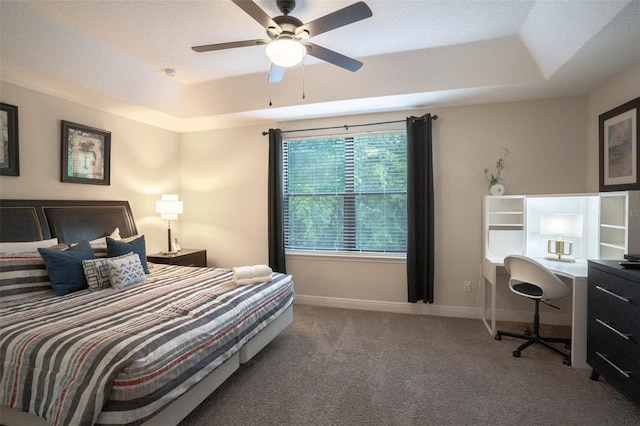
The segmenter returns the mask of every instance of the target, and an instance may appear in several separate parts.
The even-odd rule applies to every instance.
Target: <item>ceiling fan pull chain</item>
[[[267,85],[269,86],[269,106],[272,106],[272,102],[271,95],[272,91],[271,90],[271,84]]]
[[[305,65],[303,61],[302,66],[303,70],[302,83],[302,98],[304,101],[305,97]]]

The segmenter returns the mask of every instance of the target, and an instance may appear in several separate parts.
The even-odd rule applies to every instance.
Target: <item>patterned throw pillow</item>
[[[131,253],[113,258],[99,258],[88,260],[83,260],[83,268],[86,280],[90,290],[101,290],[111,288],[109,261],[123,258],[133,253]]]
[[[113,288],[120,289],[125,287],[145,280],[146,276],[138,254],[135,253],[115,258],[110,258],[106,259],[108,263],[111,284]]]

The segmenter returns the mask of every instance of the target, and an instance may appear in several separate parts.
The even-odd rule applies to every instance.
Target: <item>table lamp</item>
[[[583,227],[583,216],[580,214],[541,214],[540,235],[554,235],[558,237],[557,240],[548,240],[547,250],[552,256],[545,257],[545,259],[566,262],[575,262],[575,259],[568,257],[561,257],[571,255],[573,251],[573,242],[561,239],[564,237],[582,237]]]
[[[171,220],[178,220],[178,214],[183,214],[183,202],[178,200],[178,194],[162,194],[161,199],[156,201],[156,213],[160,213],[162,219],[168,220],[168,253],[173,253],[172,247],[171,228],[170,226]]]

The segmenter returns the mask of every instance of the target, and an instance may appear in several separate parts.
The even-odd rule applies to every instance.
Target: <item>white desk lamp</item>
[[[178,220],[178,214],[183,214],[183,202],[178,200],[178,194],[162,194],[161,199],[156,201],[156,213],[160,213],[162,219],[168,220],[168,253],[172,253],[176,252],[172,248],[171,228],[170,226],[171,220]]]
[[[575,262],[575,259],[568,257],[561,257],[571,255],[573,251],[573,242],[561,240],[564,237],[576,237],[581,238],[583,234],[583,216],[580,214],[541,214],[540,235],[553,235],[558,236],[558,240],[548,240],[548,244],[547,249],[548,253],[554,255],[545,257],[545,259],[566,262]]]

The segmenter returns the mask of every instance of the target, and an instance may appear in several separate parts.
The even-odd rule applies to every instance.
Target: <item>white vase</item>
[[[490,187],[490,191],[491,195],[504,195],[505,191],[505,187],[502,184],[498,183],[499,184],[495,184]]]

